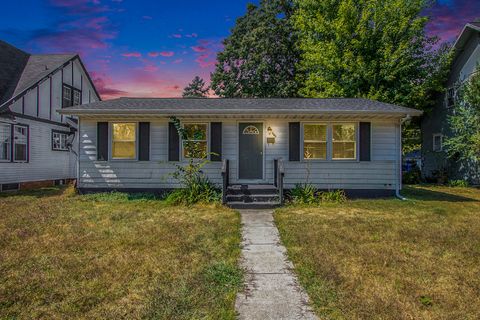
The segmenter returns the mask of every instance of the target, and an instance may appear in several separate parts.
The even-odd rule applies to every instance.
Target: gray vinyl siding
[[[20,124],[26,124],[30,126],[30,145],[29,163],[18,163],[0,162],[0,183],[13,183],[75,178],[77,174],[77,159],[75,153],[51,150],[51,133],[52,129],[64,131],[69,131],[67,127],[60,125],[66,121],[56,110],[61,109],[62,99],[62,69],[53,74],[51,80],[47,78],[40,82],[23,96],[14,101],[9,107],[12,112],[20,114],[15,120]],[[74,81],[73,86],[78,89],[82,89],[83,103],[87,103],[90,94],[92,101],[100,100],[78,60],[75,60],[63,68],[63,82],[72,86],[72,67],[73,69]],[[26,119],[21,116],[35,117],[40,121]],[[78,138],[73,145],[77,149]],[[49,123],[57,121],[58,125]]]
[[[74,178],[74,171],[71,165],[76,161],[72,153],[63,151],[52,151],[51,140],[52,129],[64,131],[68,131],[65,127],[23,119],[19,119],[18,124],[29,125],[29,148],[30,154],[28,163],[0,162],[0,184],[62,179]]]
[[[89,119],[81,119],[80,123],[79,176],[79,188],[176,188],[181,186],[171,175],[175,170],[175,163],[168,162],[168,120],[151,121],[151,131],[150,162],[112,160],[108,161],[97,161],[96,146],[97,121]],[[311,169],[310,182],[320,188],[329,189],[395,189],[398,175],[397,163],[399,155],[398,132],[398,121],[391,120],[387,122],[382,121],[372,122],[372,161],[368,162],[350,161],[334,161],[314,162],[310,164]],[[288,161],[288,122],[293,120],[263,120],[253,120],[252,122],[264,122],[264,128],[271,126],[277,137],[275,144],[265,145],[264,160],[264,178],[263,183],[273,183],[274,159],[282,158],[285,162],[285,188],[292,188],[297,183],[306,182],[306,161],[294,162]],[[238,122],[244,122],[233,119],[224,120],[220,119],[202,120],[198,122],[222,122],[222,158],[230,160],[230,183],[239,183],[238,176]],[[220,174],[222,162],[209,162],[203,170],[211,181],[219,185],[223,182]]]

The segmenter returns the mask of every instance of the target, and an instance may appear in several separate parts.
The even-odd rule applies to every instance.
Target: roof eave
[[[301,114],[308,115],[367,115],[371,114],[380,115],[386,115],[403,117],[408,116],[420,116],[424,113],[422,111],[413,109],[397,111],[380,111],[360,110],[356,111],[328,110],[323,111],[315,110],[309,110],[293,109],[290,111],[264,110],[252,109],[232,110],[180,110],[176,109],[168,110],[144,110],[140,109],[130,110],[104,110],[106,109],[84,110],[75,109],[71,110],[65,109],[57,110],[60,114],[78,116],[86,115],[109,116],[125,116],[140,115],[147,116],[152,115],[168,117],[173,116],[206,116],[211,115],[213,116],[224,115],[297,115]]]

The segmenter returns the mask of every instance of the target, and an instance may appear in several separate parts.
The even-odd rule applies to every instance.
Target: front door
[[[239,179],[244,180],[259,180],[263,179],[263,123],[239,123]]]

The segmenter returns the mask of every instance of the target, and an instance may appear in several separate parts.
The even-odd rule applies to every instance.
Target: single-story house
[[[111,190],[138,191],[155,191],[181,187],[171,174],[175,171],[175,165],[187,161],[189,157],[170,117],[177,117],[186,129],[199,131],[195,138],[210,156],[210,161],[204,168],[204,172],[210,180],[220,186],[226,182],[231,189],[243,190],[242,196],[231,200],[252,201],[263,199],[245,199],[245,195],[254,193],[258,189],[265,191],[277,184],[279,173],[284,172],[282,181],[284,189],[293,189],[297,183],[310,183],[321,189],[343,189],[349,193],[367,196],[393,196],[401,189],[401,127],[404,119],[421,115],[421,111],[365,99],[179,99],[122,98],[114,100],[97,102],[58,110],[61,114],[79,117],[79,139],[78,188],[84,192]],[[222,170],[226,172],[226,179],[222,179]]]

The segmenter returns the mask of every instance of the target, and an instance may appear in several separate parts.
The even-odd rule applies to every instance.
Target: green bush
[[[448,182],[448,186],[451,187],[468,187],[469,185],[469,183],[467,181],[463,180],[451,180]]]
[[[345,192],[343,190],[325,191],[319,191],[316,187],[311,184],[306,183],[304,184],[296,184],[295,188],[291,190],[291,202],[294,204],[317,204],[329,202],[338,203],[345,202],[347,199]]]
[[[415,168],[407,172],[403,172],[403,178],[402,180],[404,184],[419,184],[421,181],[421,172],[419,168],[417,167],[415,167]]]
[[[199,176],[194,179],[190,180],[188,184],[184,188],[175,190],[168,195],[165,200],[169,204],[182,204],[191,205],[197,203],[203,203],[220,202],[221,198],[221,191],[212,184],[205,176]]]
[[[304,184],[296,184],[294,189],[291,190],[291,199],[292,203],[297,204],[314,204],[318,202],[318,200],[316,196],[317,190],[313,185],[306,183]]]
[[[334,190],[336,191],[320,192],[319,194],[319,198],[321,202],[341,203],[345,202],[347,199],[346,195],[344,191],[345,190]]]

